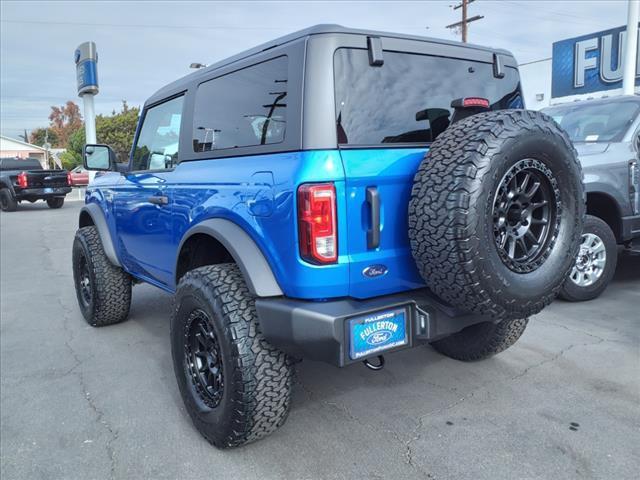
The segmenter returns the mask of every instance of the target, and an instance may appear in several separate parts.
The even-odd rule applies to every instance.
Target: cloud
[[[337,23],[347,26],[453,39],[457,38],[444,26],[458,20],[460,10],[452,11],[448,2],[356,2],[321,1],[239,2],[15,2],[3,1],[0,5],[0,130],[10,136],[48,124],[49,107],[73,98],[77,101],[73,52],[82,41],[93,40],[98,44],[100,92],[96,99],[97,113],[110,113],[124,98],[132,105],[139,105],[158,88],[190,72],[187,66],[192,62],[211,63],[284,34],[319,23]],[[626,22],[626,1],[526,1],[476,1],[468,8],[471,15],[482,14],[485,18],[470,25],[470,42],[510,49],[521,63],[550,56],[553,41],[621,25]]]

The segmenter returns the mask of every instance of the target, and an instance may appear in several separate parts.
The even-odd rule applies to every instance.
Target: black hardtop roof
[[[368,36],[374,36],[412,40],[448,45],[463,46],[467,48],[498,53],[509,56],[513,56],[509,51],[482,46],[435,38],[387,32],[349,28],[334,24],[319,24],[275,39],[242,52],[191,73],[167,85],[156,92],[147,100],[146,104],[154,103],[187,88],[191,83],[207,77],[215,70],[241,60],[278,46],[293,42],[293,41],[313,35],[334,33],[339,34],[348,34]]]

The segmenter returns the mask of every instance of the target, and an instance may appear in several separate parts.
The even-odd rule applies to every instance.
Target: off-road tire
[[[594,283],[588,286],[581,286],[576,284],[571,277],[572,271],[566,280],[560,293],[560,298],[567,301],[576,302],[586,301],[594,299],[601,295],[612,279],[615,273],[618,255],[616,238],[609,225],[599,218],[591,215],[587,215],[583,230],[584,235],[590,233],[598,236],[603,242],[606,254],[605,266],[601,275]]]
[[[463,361],[476,361],[485,359],[504,351],[515,343],[523,333],[528,323],[528,319],[517,319],[515,320],[503,320],[498,323],[485,322],[469,326],[463,330],[431,344],[437,351],[451,358]]]
[[[4,188],[0,190],[0,207],[2,211],[9,212],[14,212],[17,208],[17,202],[9,189]]]
[[[119,267],[112,264],[107,257],[104,251],[99,234],[95,226],[87,226],[79,229],[76,233],[73,248],[73,267],[74,281],[79,307],[85,319],[91,326],[100,327],[115,324],[123,321],[128,318],[131,300],[132,281],[130,276]],[[89,298],[83,295],[83,282],[85,278],[89,278],[89,285],[91,290]]]
[[[65,198],[63,197],[54,197],[46,200],[48,207],[52,209],[58,209],[62,207],[64,203]]]
[[[212,444],[219,448],[235,447],[252,442],[270,434],[283,425],[289,413],[293,371],[292,361],[287,355],[267,343],[260,330],[255,307],[255,300],[249,291],[238,267],[234,263],[201,267],[187,272],[179,281],[175,302],[175,310],[171,322],[171,340],[174,369],[185,407],[198,431]],[[193,363],[189,359],[190,319],[193,312],[204,312],[217,346],[215,350],[221,358],[223,386],[217,404],[211,402],[196,379]]]
[[[581,237],[585,206],[581,171],[576,152],[565,132],[548,116],[539,112],[520,110],[504,110],[478,114],[453,124],[434,141],[415,175],[409,206],[409,236],[413,255],[420,273],[429,287],[443,300],[463,310],[489,316],[494,319],[522,319],[537,313],[557,296],[574,261]],[[541,255],[533,264],[524,266],[522,271],[514,271],[501,256],[495,235],[494,213],[496,199],[508,173],[524,161],[536,165],[548,178],[556,215],[553,222],[555,235],[547,235]]]

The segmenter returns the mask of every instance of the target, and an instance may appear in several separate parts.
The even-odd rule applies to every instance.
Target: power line
[[[540,59],[522,63],[518,64],[519,67],[531,64],[538,63],[546,61],[552,60],[552,57],[548,57],[546,58]]]
[[[184,25],[152,24],[96,23],[81,22],[61,21],[19,20],[8,20],[2,19],[0,22],[6,24],[23,24],[46,25],[78,26],[95,27],[137,28],[168,29],[189,29],[212,30],[240,30],[244,31],[261,30],[289,31],[290,29],[286,27],[256,26],[249,27],[221,25],[210,25],[206,26],[200,25]],[[400,30],[422,30],[425,26],[394,26],[393,29]]]

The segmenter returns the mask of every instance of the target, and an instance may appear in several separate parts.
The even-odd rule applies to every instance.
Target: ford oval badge
[[[369,278],[373,278],[385,275],[388,271],[388,269],[385,265],[379,264],[374,264],[376,265],[371,265],[363,269],[362,274]]]

